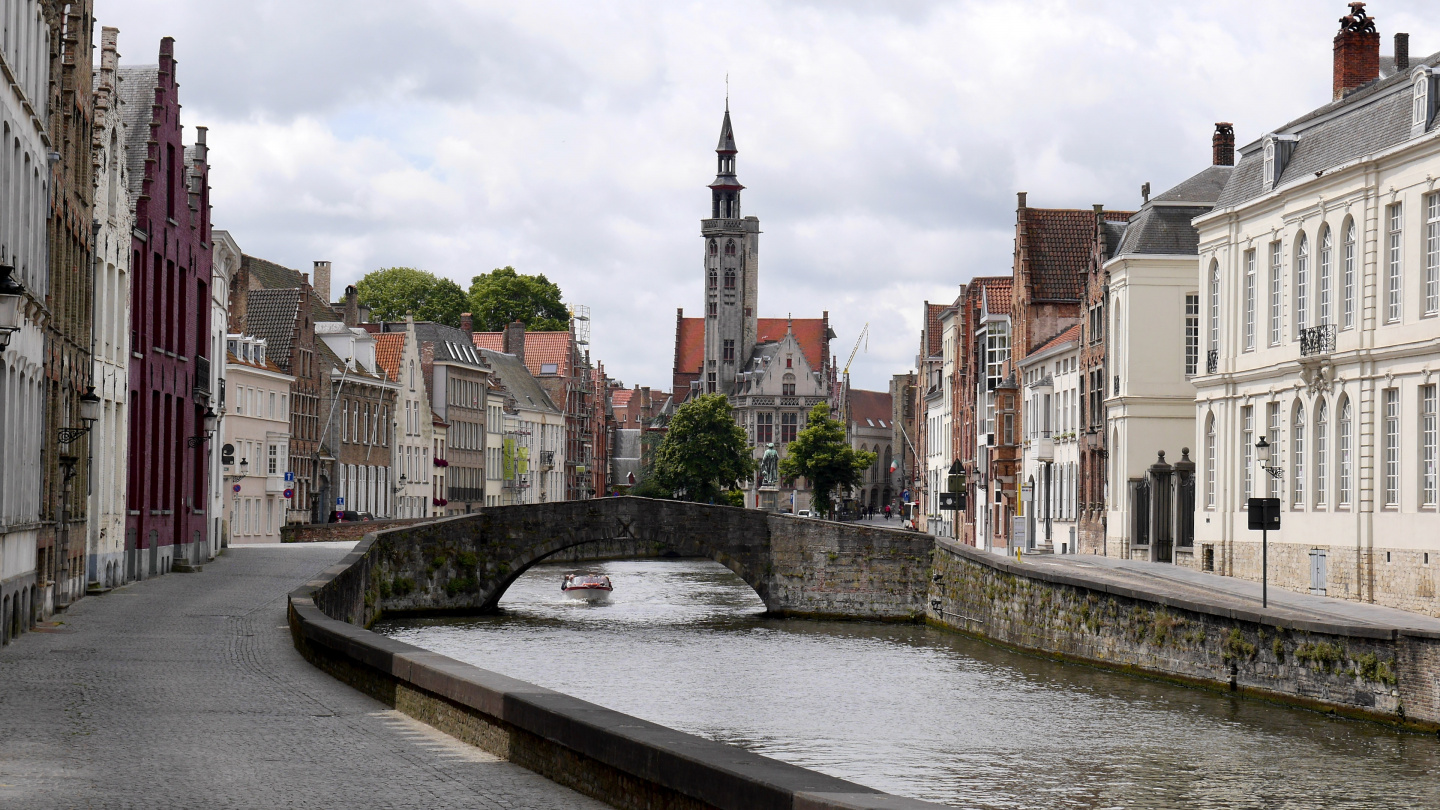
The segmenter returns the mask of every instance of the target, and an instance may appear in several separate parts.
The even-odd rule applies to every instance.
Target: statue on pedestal
[[[779,458],[773,442],[767,444],[767,449],[763,456],[761,461],[762,487],[776,487],[778,483],[778,464]]]

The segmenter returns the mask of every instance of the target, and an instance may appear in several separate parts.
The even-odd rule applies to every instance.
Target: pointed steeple
[[[719,142],[716,149],[717,155],[717,176],[709,186],[712,190],[712,218],[740,219],[740,191],[745,187],[740,184],[736,175],[736,156],[738,150],[735,144],[729,109],[728,108],[728,91]]]
[[[728,154],[732,155],[739,152],[735,144],[727,98],[720,136],[716,151],[721,154]]]

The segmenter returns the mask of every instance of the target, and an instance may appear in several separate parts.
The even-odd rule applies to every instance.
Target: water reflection
[[[1400,733],[1377,726],[1020,655],[961,636],[920,626],[766,619],[756,594],[726,568],[707,560],[633,560],[591,566],[611,577],[616,587],[609,604],[592,605],[564,598],[558,587],[568,565],[538,565],[512,585],[495,617],[384,622],[376,630],[467,662],[568,693],[617,710],[894,793],[967,807],[1006,808],[1109,807],[1288,808],[1440,807],[1440,744],[1432,737]]]

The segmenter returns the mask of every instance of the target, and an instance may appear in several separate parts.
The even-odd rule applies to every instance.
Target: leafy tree
[[[519,320],[531,331],[563,331],[569,328],[569,313],[563,302],[560,288],[542,275],[519,275],[511,265],[473,277],[469,293],[469,304],[477,331],[501,331],[510,323]]]
[[[744,431],[734,420],[728,400],[724,394],[707,394],[693,399],[678,408],[669,425],[669,430],[656,453],[653,478],[655,485],[662,491],[684,500],[711,503],[733,503],[737,482],[752,477],[756,469]]]
[[[877,456],[875,452],[853,450],[846,442],[844,426],[837,420],[830,418],[828,406],[819,402],[810,412],[806,426],[789,446],[787,455],[780,461],[779,472],[788,479],[804,476],[811,482],[813,494],[812,506],[821,516],[829,513],[831,495],[859,485],[863,482],[863,473],[875,463]]]
[[[418,321],[431,321],[457,327],[467,304],[465,293],[455,282],[418,269],[406,267],[392,267],[373,271],[361,279],[357,285],[360,303],[370,307],[372,320],[402,321],[408,312]]]

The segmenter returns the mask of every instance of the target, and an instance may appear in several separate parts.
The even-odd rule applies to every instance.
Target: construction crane
[[[848,359],[843,372],[846,377],[848,377],[851,365],[861,346],[861,342],[865,340],[865,346],[868,353],[868,322],[866,322]]]

